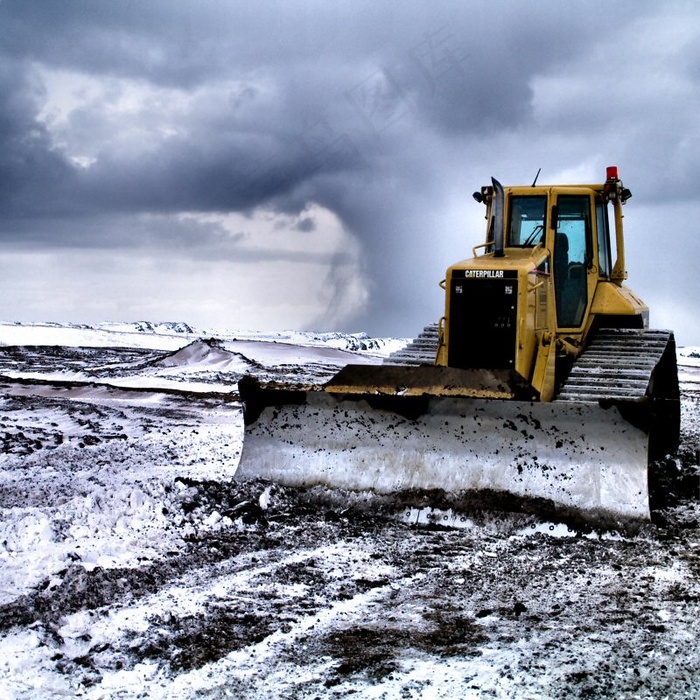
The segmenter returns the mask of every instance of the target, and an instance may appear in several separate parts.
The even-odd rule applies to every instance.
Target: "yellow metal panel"
[[[619,286],[612,282],[600,281],[597,287],[591,310],[592,314],[611,315],[638,315],[642,316],[649,313],[648,306],[640,299],[628,288],[624,286]]]

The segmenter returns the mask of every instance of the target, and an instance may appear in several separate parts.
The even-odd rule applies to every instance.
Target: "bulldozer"
[[[429,494],[471,495],[471,500],[502,495],[508,503],[544,505],[548,513],[573,514],[586,520],[645,521],[650,520],[650,465],[677,450],[680,430],[680,400],[673,332],[649,329],[649,308],[626,284],[623,208],[631,195],[612,166],[601,184],[555,185],[503,186],[494,178],[472,196],[486,208],[486,240],[472,250],[472,257],[451,265],[440,285],[445,293],[445,314],[403,350],[376,365],[349,364],[322,385],[262,383],[247,375],[238,384],[244,407],[244,441],[236,479],[267,479],[287,486],[315,486],[388,494]]]

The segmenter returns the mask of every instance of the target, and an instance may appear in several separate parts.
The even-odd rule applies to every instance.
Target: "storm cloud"
[[[1,285],[7,320],[130,320],[155,315],[202,326],[362,330],[381,335],[412,335],[441,314],[440,282],[449,263],[467,256],[482,239],[483,211],[469,196],[493,175],[508,184],[530,183],[541,167],[540,182],[600,182],[607,165],[616,164],[635,197],[627,206],[629,284],[651,305],[653,325],[675,326],[681,343],[700,343],[695,300],[700,294],[700,277],[691,268],[697,245],[700,81],[700,10],[695,3],[597,2],[369,2],[263,1],[111,2],[4,0],[0,5],[0,229],[5,271]]]

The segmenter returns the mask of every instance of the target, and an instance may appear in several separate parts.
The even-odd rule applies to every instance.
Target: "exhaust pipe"
[[[504,252],[505,244],[504,237],[505,201],[503,187],[499,181],[492,177],[491,179],[494,191],[495,201],[493,218],[494,234],[494,257],[504,257]]]

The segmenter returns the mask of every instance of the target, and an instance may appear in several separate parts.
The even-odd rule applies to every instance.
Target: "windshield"
[[[508,245],[522,247],[535,245],[544,241],[546,202],[546,196],[542,195],[534,196],[515,196],[511,197],[510,215],[508,228],[509,236]]]

